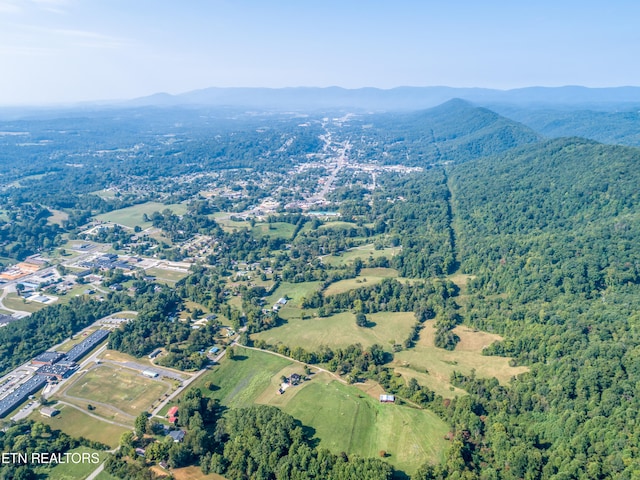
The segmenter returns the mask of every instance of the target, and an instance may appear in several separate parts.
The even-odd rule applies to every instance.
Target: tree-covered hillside
[[[423,166],[447,162],[460,163],[485,156],[497,154],[517,146],[533,143],[539,140],[540,136],[528,127],[499,115],[487,109],[475,106],[463,100],[454,99],[434,108],[418,112],[373,115],[362,119],[366,124],[358,134],[360,139],[355,145],[361,157],[378,160],[388,164],[399,163],[408,165]],[[355,139],[355,131],[348,131]]]
[[[578,139],[560,139],[513,151],[499,158],[486,159],[451,168],[449,182],[451,188],[458,257],[462,270],[472,276],[464,307],[465,321],[480,329],[502,333],[507,339],[491,346],[485,353],[516,357],[514,362],[529,365],[531,373],[519,376],[506,389],[474,376],[455,375],[452,382],[473,394],[472,416],[453,421],[463,440],[459,457],[468,459],[466,468],[451,462],[435,469],[425,468],[420,478],[449,478],[466,470],[466,478],[590,478],[635,478],[640,472],[640,432],[635,421],[640,403],[640,368],[640,337],[638,311],[640,307],[640,264],[638,195],[640,152],[631,148],[603,145]],[[475,424],[474,414],[482,421]]]

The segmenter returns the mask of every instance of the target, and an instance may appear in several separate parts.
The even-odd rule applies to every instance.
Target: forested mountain
[[[452,381],[473,394],[476,412],[483,416],[484,447],[472,440],[467,451],[480,478],[633,478],[640,470],[637,453],[640,442],[640,432],[635,424],[640,398],[638,394],[640,342],[637,311],[640,307],[640,248],[638,244],[638,195],[640,152],[632,148],[605,145],[569,137],[517,149],[503,156],[480,160],[451,168],[449,176],[457,251],[462,271],[472,275],[464,311],[465,321],[479,328],[502,333],[507,339],[488,348],[484,353],[514,356],[516,362],[531,366],[531,373],[515,378],[507,389],[497,388],[484,380],[458,374]],[[426,469],[422,478],[447,478],[456,471],[447,466],[433,470]],[[470,418],[457,427],[470,429]]]
[[[535,142],[541,138],[536,132],[523,125],[499,115],[494,112],[459,99],[453,99],[439,106],[418,112],[370,115],[356,119],[364,124],[353,123],[362,131],[346,130],[355,144],[355,150],[361,159],[374,159],[390,164],[402,164],[414,166],[426,166],[446,162],[461,163],[476,158],[497,154],[514,147]]]
[[[516,108],[512,107],[497,108],[496,111],[525,124],[547,137],[563,137],[578,136],[595,140],[603,143],[633,146],[640,146],[640,114],[637,106],[613,110],[537,109]]]

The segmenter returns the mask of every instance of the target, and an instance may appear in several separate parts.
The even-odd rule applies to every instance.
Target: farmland
[[[78,407],[63,404],[59,404],[55,407],[61,412],[54,417],[50,418],[42,416],[39,412],[35,412],[30,415],[30,419],[50,425],[54,429],[58,429],[74,437],[82,437],[105,444],[113,448],[117,446],[120,438],[121,434],[130,429],[99,420],[84,412]]]
[[[315,318],[304,320],[300,318],[291,318],[283,325],[254,335],[255,339],[263,340],[271,344],[282,343],[291,347],[300,346],[307,349],[315,349],[322,345],[327,345],[331,347],[344,347],[351,344],[359,343],[366,347],[377,343],[387,347],[397,342],[402,342],[407,336],[412,326],[416,322],[413,312],[381,312],[368,315],[367,318],[370,323],[370,327],[358,327],[355,322],[355,315],[350,312],[344,312],[324,318]]]
[[[508,358],[482,355],[482,349],[501,338],[497,335],[472,330],[465,326],[458,326],[453,330],[461,339],[454,352],[434,347],[434,341],[435,331],[432,322],[428,322],[421,331],[419,340],[413,349],[402,351],[395,354],[394,364],[404,376],[415,378],[443,396],[451,396],[462,391],[451,388],[449,381],[452,371],[457,371],[468,374],[475,369],[477,376],[489,378],[495,377],[503,384],[507,382],[514,376],[527,371],[527,367],[510,367]]]
[[[143,222],[143,214],[150,215],[157,211],[161,211],[168,209],[179,215],[186,213],[186,205],[182,204],[173,204],[167,205],[156,202],[145,203],[113,211],[96,216],[97,221],[110,222],[132,228],[139,226],[142,228],[147,228],[151,226],[151,222]]]
[[[412,473],[425,461],[438,462],[443,458],[446,442],[442,439],[448,430],[446,424],[432,412],[396,405],[381,404],[376,400],[360,392],[357,388],[345,385],[326,376],[319,376],[303,387],[282,409],[315,430],[315,436],[320,439],[320,447],[326,448],[335,453],[343,451],[369,457],[376,456],[380,450],[386,451],[388,456],[386,460],[407,473]]]
[[[148,409],[150,405],[168,390],[169,386],[163,382],[146,378],[140,374],[127,369],[102,365],[92,369],[80,377],[66,390],[66,394],[72,397],[85,399],[90,402],[98,402],[112,406],[130,415],[134,416]]]

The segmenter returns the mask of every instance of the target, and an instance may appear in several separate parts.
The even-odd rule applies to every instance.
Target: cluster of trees
[[[124,324],[122,328],[113,331],[109,338],[109,348],[140,357],[149,353],[159,347],[167,346],[181,342],[187,339],[192,331],[189,325],[176,319],[176,313],[183,300],[174,291],[164,286],[151,294],[136,296],[138,314],[134,319]],[[173,316],[173,321],[168,319]]]
[[[350,310],[367,314],[383,311],[398,312],[409,311],[419,312],[443,310],[452,303],[447,301],[457,294],[457,288],[452,282],[435,279],[431,281],[400,282],[394,279],[384,279],[383,281],[374,285],[353,289],[343,293],[326,296],[321,292],[315,292],[310,296],[302,300],[302,308],[323,308],[326,315],[341,311]]]
[[[8,221],[0,221],[0,255],[19,260],[23,260],[28,256],[61,244],[63,231],[60,226],[47,220],[52,214],[48,209],[38,204],[30,204],[14,205],[10,201],[7,213]]]
[[[31,453],[38,452],[49,454],[63,454],[76,447],[84,446],[105,451],[108,447],[99,443],[89,441],[83,438],[76,439],[58,430],[53,430],[50,426],[43,423],[23,420],[4,429],[0,435],[0,454],[23,454],[27,456],[27,464],[22,464],[18,461],[4,461],[0,463],[0,478],[15,480],[35,480],[41,476],[33,470],[37,465],[31,463]],[[56,464],[44,464],[52,467]]]
[[[107,301],[101,302],[85,297],[73,297],[67,305],[58,304],[53,305],[34,313],[28,317],[16,322],[12,322],[0,329],[0,376],[67,338],[101,318],[121,310],[123,306],[129,307],[133,302],[126,300],[123,295],[112,294]]]
[[[302,362],[313,364],[324,364],[328,369],[341,375],[349,375],[348,379],[355,382],[360,374],[365,374],[376,367],[389,362],[393,359],[392,355],[384,350],[380,344],[374,344],[367,349],[363,348],[361,344],[355,344],[342,348],[331,348],[325,345],[320,346],[317,351],[309,351],[299,346],[291,348],[283,344],[271,345],[262,340],[257,340],[254,344],[256,348],[270,350]]]

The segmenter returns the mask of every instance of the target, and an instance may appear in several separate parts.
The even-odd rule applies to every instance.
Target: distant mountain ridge
[[[277,109],[290,109],[309,108],[318,109],[341,108],[353,108],[383,110],[415,110],[433,107],[456,97],[482,105],[501,104],[528,105],[557,105],[610,106],[614,104],[640,104],[640,87],[631,87],[591,88],[579,86],[551,87],[531,87],[508,90],[500,90],[481,88],[458,88],[442,86],[431,87],[400,87],[389,89],[368,88],[348,89],[336,87],[254,88],[224,88],[214,87],[173,95],[161,93],[124,102],[129,106],[172,106],[187,105],[232,106]]]
[[[460,99],[453,99],[433,108],[412,112],[393,112],[361,116],[360,121],[367,124],[365,129],[354,123],[353,137],[365,139],[355,150],[364,158],[378,158],[381,162],[393,163],[398,162],[413,166],[427,166],[444,162],[461,163],[485,156],[494,155],[514,147],[538,142],[543,138],[529,127],[484,108]]]

